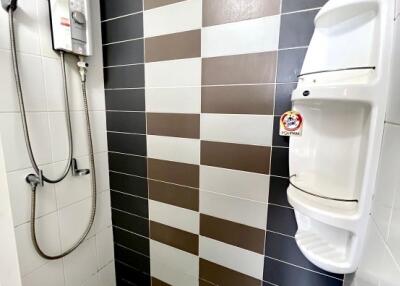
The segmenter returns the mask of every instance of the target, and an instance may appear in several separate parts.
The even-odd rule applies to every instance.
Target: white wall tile
[[[65,286],[74,286],[81,285],[97,272],[96,257],[96,247],[95,238],[91,238],[83,243],[76,251],[72,253],[63,259],[65,276]]]
[[[111,206],[110,191],[105,191],[98,194],[97,199],[97,207],[95,221],[95,226],[96,232],[103,230],[103,229],[112,225],[111,216]]]
[[[17,50],[22,52],[27,53],[39,55],[40,53],[39,31],[38,26],[38,19],[36,7],[36,0],[19,0],[18,3],[18,8],[15,12],[14,16],[15,24],[15,29],[16,41],[18,44]],[[0,16],[0,49],[10,49],[8,17],[8,14],[3,10]]]
[[[240,171],[201,165],[200,168],[200,189],[210,191],[215,193],[219,193],[246,199],[267,203],[268,201],[269,179],[270,179],[268,175]]]
[[[197,234],[199,233],[199,213],[191,210],[186,209],[163,203],[157,201],[149,200],[149,214],[150,220],[179,229],[189,232]]]
[[[41,55],[48,57],[57,58],[58,56],[52,48],[51,29],[50,24],[49,9],[49,5],[47,0],[36,0],[37,2],[38,24],[40,43]]]
[[[44,76],[45,90],[47,101],[47,106],[49,111],[65,111],[64,94],[62,77],[61,64],[59,59],[43,57],[42,59],[43,63],[43,70]],[[37,1],[43,1],[39,0]]]
[[[194,139],[173,137],[159,136],[147,135],[147,154],[149,158],[180,162],[184,163],[195,164],[199,164],[200,160],[200,140]]]
[[[31,209],[31,189],[29,184],[27,184],[25,179],[28,174],[34,173],[33,169],[26,169],[8,173],[8,177],[9,191],[14,224],[16,226],[30,221]],[[36,213],[38,217],[48,214],[57,210],[56,198],[55,193],[54,185],[49,184],[45,184],[44,187],[38,187],[37,196]],[[53,169],[49,164],[41,168],[46,175],[53,177],[54,174]]]
[[[114,262],[112,262],[98,272],[99,280],[99,284],[96,286],[115,286],[116,284],[115,273],[115,269]]]
[[[95,153],[108,151],[107,141],[106,124],[106,115],[104,111],[94,111],[90,112],[90,122],[92,130],[92,134],[93,148]],[[85,122],[85,126],[84,127],[87,138],[86,124],[86,120]]]
[[[213,57],[227,55],[231,55],[253,53],[270,51],[278,49],[279,42],[280,16],[270,16],[272,17],[267,17],[219,25],[202,28],[202,57]]]
[[[396,191],[397,192],[395,201],[391,216],[387,241],[390,248],[391,252],[399,265],[400,265],[400,247],[399,243],[400,239],[400,191],[398,187]]]
[[[22,276],[26,275],[48,262],[48,261],[42,258],[36,253],[31,240],[30,227],[30,222],[17,227],[15,231],[20,267]],[[36,225],[36,232],[39,245],[40,245],[45,252],[51,255],[59,254],[60,250],[60,242],[57,213],[56,212],[37,219]]]
[[[181,286],[179,285],[186,286],[198,285],[199,261],[198,257],[196,256],[153,240],[150,240],[151,275],[159,279],[172,285]]]
[[[200,29],[202,25],[202,0],[188,0],[186,1],[182,1],[175,4],[160,7],[155,9],[147,10],[144,13],[144,37],[149,37],[180,32],[189,30]]]
[[[103,152],[95,154],[95,162],[96,174],[97,190],[98,192],[102,192],[110,189],[109,174],[108,156],[108,152]]]
[[[97,260],[97,266],[99,270],[101,269],[114,260],[114,251],[113,236],[113,232],[112,227],[109,227],[104,229],[96,234],[96,238]]]
[[[42,62],[40,57],[34,55],[20,54],[19,59],[21,83],[23,92],[25,107],[26,111],[47,111],[46,103],[45,88],[42,70]],[[20,112],[15,82],[12,68],[11,53],[8,51],[0,50],[0,81],[2,93],[0,100],[0,112]]]
[[[194,58],[192,59],[183,59],[177,60],[148,63],[145,64],[145,81],[146,87],[158,87],[201,86],[201,58]]]
[[[22,279],[22,286],[64,286],[64,280],[63,265],[61,260],[54,260],[56,261],[51,261],[27,275]]]
[[[254,145],[271,146],[272,144],[273,116],[263,115],[239,115],[217,114],[201,114],[201,139],[212,141],[233,143]]]
[[[265,229],[267,216],[267,205],[263,203],[222,195],[214,193],[203,191],[200,192],[200,212],[206,214],[231,221],[255,227],[261,229]]]
[[[82,284],[80,285],[85,286],[98,286],[99,284],[99,278],[97,273],[88,278],[88,280],[87,280]]]
[[[201,113],[201,87],[185,87],[183,88],[146,88],[146,111],[149,112],[174,113]]]
[[[26,149],[21,120],[19,113],[0,113],[0,133],[2,134],[4,155],[7,171],[11,171],[30,167],[30,163]],[[27,118],[32,146],[36,161],[40,165],[51,163],[51,149],[48,118],[47,113],[28,113]]]
[[[90,216],[91,206],[91,199],[89,198],[59,210],[59,220],[60,236],[61,244],[63,251],[71,247],[81,236],[84,232],[88,224]],[[94,233],[94,228],[93,226],[88,236],[88,238],[92,237]],[[96,257],[94,262],[96,265]]]
[[[199,241],[199,255],[200,257],[215,263],[237,271],[250,276],[254,277],[258,279],[262,279],[263,275],[264,260],[264,256],[244,249],[211,239],[206,237],[200,236]]]
[[[90,175],[84,176],[73,176],[69,173],[65,179],[61,182],[55,185],[56,191],[57,202],[58,208],[62,208],[80,201],[91,196],[91,180]],[[66,165],[66,161],[62,161],[54,164],[54,172],[58,177],[64,170]],[[78,164],[78,168],[89,168],[89,162],[88,157],[83,157],[78,159],[77,160]]]
[[[400,180],[396,171],[400,169],[400,154],[398,151],[398,146],[397,142],[400,142],[400,126],[396,126],[391,124],[385,124],[384,136],[383,141],[376,186],[376,190],[374,198],[374,203],[372,213],[375,220],[381,232],[386,237],[388,230],[389,222],[390,218],[396,191],[400,185]]]

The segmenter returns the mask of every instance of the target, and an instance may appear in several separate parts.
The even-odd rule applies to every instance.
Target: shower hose
[[[45,182],[51,184],[55,184],[62,181],[68,174],[72,166],[73,154],[73,143],[71,122],[65,66],[65,61],[64,52],[60,51],[63,86],[64,94],[65,110],[68,138],[69,150],[68,155],[67,164],[63,172],[58,178],[52,179],[45,176],[40,169],[35,159],[32,149],[22,89],[16,47],[14,20],[14,8],[8,9],[9,19],[9,27],[13,70],[16,86],[25,142],[31,164],[35,174],[28,175],[27,180],[31,187],[31,238],[35,249],[42,258],[50,260],[55,260],[64,257],[72,252],[81,245],[86,238],[94,222],[96,211],[96,178],[93,145],[89,114],[88,103],[86,88],[86,68],[80,67],[82,95],[86,121],[88,143],[88,147],[90,155],[91,181],[92,194],[91,195],[91,205],[90,218],[87,226],[83,233],[75,243],[70,248],[59,254],[55,255],[47,254],[41,247],[38,242],[36,234],[36,192],[39,185]]]

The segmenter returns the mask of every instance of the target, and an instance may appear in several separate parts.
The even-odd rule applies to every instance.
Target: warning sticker
[[[281,116],[280,121],[280,136],[300,136],[302,135],[303,123],[303,117],[299,112],[295,111],[287,111]]]

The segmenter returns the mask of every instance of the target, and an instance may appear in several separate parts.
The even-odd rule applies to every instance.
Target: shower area
[[[371,261],[380,261],[388,270],[380,270],[389,281],[400,281],[397,260],[375,229],[369,232],[368,245],[375,246],[355,274],[345,275],[328,272],[312,264],[302,253],[295,241],[297,226],[294,210],[286,198],[289,181],[289,139],[279,135],[279,121],[282,114],[291,109],[291,100],[314,29],[314,18],[328,0],[2,0],[10,12],[0,9],[0,230],[0,239],[0,286],[305,286],[387,286],[396,284],[373,283],[372,274],[379,267]],[[66,6],[73,11],[65,17],[56,17]],[[56,44],[65,41],[69,43],[62,47]]]

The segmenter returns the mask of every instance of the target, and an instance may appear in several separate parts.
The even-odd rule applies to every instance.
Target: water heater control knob
[[[78,11],[74,11],[73,13],[72,11],[72,17],[76,23],[80,24],[81,25],[87,24],[86,23],[86,19],[84,14]]]

